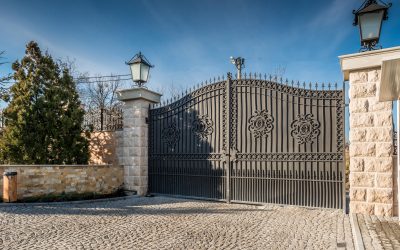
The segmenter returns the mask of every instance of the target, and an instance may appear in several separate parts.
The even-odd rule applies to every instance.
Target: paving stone
[[[72,204],[60,206],[48,205],[4,207],[0,207],[0,249],[338,249],[353,249],[353,245],[349,219],[342,211],[330,209],[312,209],[289,206],[284,207],[273,205],[258,206],[189,200],[163,197],[133,198],[124,200],[79,204]]]

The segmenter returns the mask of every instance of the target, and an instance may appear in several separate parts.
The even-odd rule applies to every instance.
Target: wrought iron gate
[[[170,104],[150,109],[149,130],[149,184],[150,192],[155,193],[248,203],[271,203],[318,207],[343,208],[344,204],[344,94],[343,90],[327,90],[302,88],[298,85],[279,83],[270,79],[250,79],[234,80],[228,74],[228,79],[216,82],[200,88]]]

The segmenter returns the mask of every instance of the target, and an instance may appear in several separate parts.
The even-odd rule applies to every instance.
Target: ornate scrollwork
[[[269,114],[267,110],[263,110],[259,111],[255,111],[255,113],[249,118],[248,123],[248,128],[251,133],[257,138],[260,137],[265,136],[269,133],[270,133],[274,126],[273,124],[274,120],[273,116]]]
[[[320,122],[315,119],[313,119],[313,115],[311,114],[307,114],[305,115],[297,115],[297,119],[292,122],[291,125],[291,134],[298,142],[298,144],[303,144],[311,142],[312,143],[314,139],[318,137],[320,133]]]
[[[206,115],[200,115],[202,116],[198,116],[192,123],[192,130],[195,134],[201,140],[206,140],[208,136],[212,134],[214,130],[212,120]]]
[[[162,140],[170,147],[174,148],[178,141],[179,141],[180,135],[180,131],[175,122],[170,123],[167,127],[163,129],[162,134]]]

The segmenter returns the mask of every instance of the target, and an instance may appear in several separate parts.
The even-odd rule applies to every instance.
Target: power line
[[[82,79],[93,78],[102,78],[115,77],[113,78],[118,77],[122,77],[131,76],[131,74],[120,74],[122,75],[117,75],[101,76],[93,76],[89,77],[83,76],[73,78],[76,79],[80,79],[84,78]]]
[[[132,76],[129,74],[122,74],[120,75],[101,76],[84,77],[86,76],[76,77],[74,77],[73,80],[79,83],[85,83],[89,84],[94,83],[99,83],[115,81],[125,81],[132,80],[132,78],[120,78],[118,77],[123,77]],[[15,81],[7,81],[2,83],[13,84],[17,82]],[[86,81],[86,79],[100,79],[98,80],[92,80]],[[103,78],[111,78],[109,79],[103,80]]]

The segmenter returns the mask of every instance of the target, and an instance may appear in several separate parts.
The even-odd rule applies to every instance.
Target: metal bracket
[[[225,150],[223,150],[221,151],[222,155],[222,162],[226,163],[229,162],[236,162],[237,160],[236,153],[237,155],[237,150],[235,149],[230,149],[231,154],[227,154]]]

